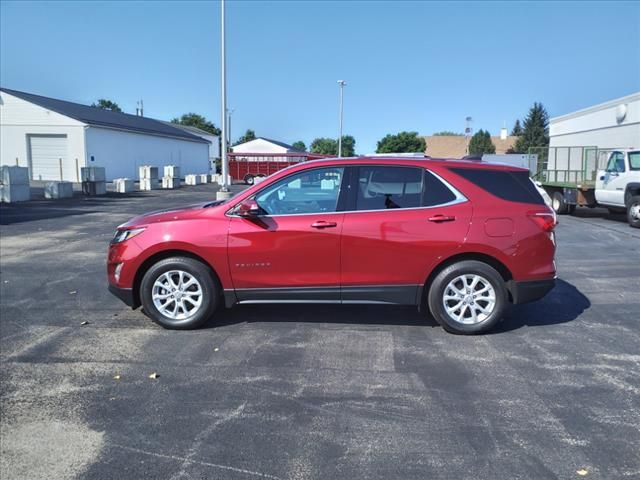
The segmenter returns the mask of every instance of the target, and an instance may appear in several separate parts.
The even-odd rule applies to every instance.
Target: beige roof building
[[[426,155],[435,158],[461,158],[467,154],[467,139],[463,136],[425,136],[426,146]],[[508,150],[514,146],[518,137],[516,136],[508,136],[504,139],[499,136],[492,136],[491,139],[496,148],[496,154],[505,154]]]

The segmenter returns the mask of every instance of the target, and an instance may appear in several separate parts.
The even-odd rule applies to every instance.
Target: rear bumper
[[[122,301],[127,305],[132,308],[136,308],[136,305],[134,304],[133,291],[132,289],[122,288],[117,287],[109,283],[108,289],[111,293]]]
[[[508,282],[508,288],[511,294],[514,304],[519,304],[526,303],[538,300],[544,297],[548,292],[554,288],[556,280],[557,279],[553,278],[552,279],[533,281],[525,281],[521,282],[511,281]]]

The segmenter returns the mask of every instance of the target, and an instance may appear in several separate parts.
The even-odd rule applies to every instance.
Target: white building
[[[600,149],[629,148],[640,148],[640,92],[564,115],[556,117],[550,119],[549,131],[550,135],[550,147],[596,147]]]
[[[17,165],[29,168],[31,180],[55,180],[80,181],[80,168],[87,166],[105,167],[107,180],[119,177],[137,178],[139,165],[179,165],[182,173],[207,173],[209,169],[209,141],[201,137],[154,119],[111,111],[17,91],[0,88],[0,165]]]
[[[171,126],[181,129],[187,132],[205,139],[210,142],[209,147],[209,160],[213,170],[215,170],[216,161],[221,158],[220,151],[220,137],[211,133],[196,127],[176,124],[165,122]]]
[[[231,147],[231,151],[236,154],[240,154],[247,153],[246,160],[251,161],[258,161],[268,159],[274,161],[302,161],[307,159],[306,154],[296,158],[295,154],[302,153],[306,153],[296,149],[292,146],[282,142],[262,137],[257,138]],[[255,154],[267,154],[271,156],[262,157]],[[281,157],[273,154],[288,154]],[[240,156],[235,157],[241,160],[244,157]]]

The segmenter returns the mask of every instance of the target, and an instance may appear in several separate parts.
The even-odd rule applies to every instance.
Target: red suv
[[[140,216],[117,228],[108,253],[109,290],[134,309],[142,305],[147,316],[166,328],[183,329],[198,327],[208,320],[222,303],[228,308],[237,303],[319,303],[415,305],[426,310],[449,332],[469,334],[484,332],[496,325],[509,303],[517,304],[540,299],[555,285],[555,214],[545,203],[524,169],[473,161],[406,158],[354,158],[309,161],[284,169],[225,202],[211,202]]]

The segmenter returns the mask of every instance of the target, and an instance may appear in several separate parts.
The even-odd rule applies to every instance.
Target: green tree
[[[311,153],[314,153],[326,155],[338,155],[338,141],[330,138],[321,137],[313,140],[310,146]],[[350,135],[343,135],[342,140],[342,157],[348,157],[355,156],[355,147],[356,141],[354,137]]]
[[[495,147],[491,139],[490,133],[481,129],[474,134],[470,140],[469,145],[469,155],[481,155],[487,153],[495,154]]]
[[[182,125],[195,127],[208,132],[214,135],[220,136],[221,130],[215,126],[212,122],[208,121],[205,117],[195,113],[190,112],[182,115],[181,117],[172,119],[171,123]]]
[[[464,136],[462,135],[464,134],[451,131],[450,131],[444,130],[446,131],[442,131],[434,133],[433,136]]]
[[[342,157],[350,157],[355,156],[355,146],[356,142],[354,137],[350,135],[343,135],[342,140]]]
[[[519,119],[517,119],[511,132],[511,136],[518,136],[522,135],[523,131],[521,124]]]
[[[310,146],[311,153],[321,154],[326,155],[337,155],[337,151],[338,147],[336,140],[329,138],[320,137],[313,140]]]
[[[299,151],[306,151],[306,146],[304,142],[302,141],[297,141],[292,144],[292,146],[293,148]]]
[[[530,148],[535,147],[548,147],[549,143],[549,120],[547,111],[541,103],[536,102],[531,108],[526,119],[523,121],[523,130],[514,147],[515,153],[528,153]]]
[[[419,137],[417,132],[408,132],[404,131],[395,135],[389,134],[387,135],[377,143],[377,153],[409,153],[426,152],[426,143],[424,137]]]
[[[92,103],[92,107],[100,108],[100,109],[112,111],[121,113],[122,111],[121,109],[116,102],[107,99],[101,98],[96,102]]]
[[[238,139],[234,145],[238,145],[256,139],[256,136],[254,130],[248,129],[247,129],[244,135],[243,135],[239,138]]]

